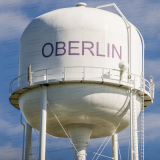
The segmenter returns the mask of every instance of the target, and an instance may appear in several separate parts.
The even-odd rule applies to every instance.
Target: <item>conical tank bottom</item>
[[[92,126],[94,125],[84,124],[72,124],[68,125],[68,131],[72,141],[76,149],[75,150],[75,160],[86,160],[86,148],[91,135],[92,130]]]

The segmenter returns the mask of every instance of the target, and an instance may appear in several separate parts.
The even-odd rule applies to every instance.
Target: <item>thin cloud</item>
[[[9,136],[10,135],[15,135],[19,134],[23,132],[23,129],[21,125],[19,123],[17,126],[17,123],[15,124],[8,122],[3,119],[0,119],[0,129],[1,127],[0,133],[4,133]]]
[[[17,7],[22,7],[28,5],[32,5],[39,2],[39,0],[29,1],[15,0],[14,0],[6,1],[8,0],[4,1],[6,0],[1,0],[0,3],[0,8],[3,9],[10,9],[14,10],[16,6]]]
[[[21,155],[22,151],[21,147],[17,147],[10,145],[7,144],[7,145],[0,146],[0,158],[3,160],[10,160],[8,159],[17,160],[21,160]]]
[[[0,17],[1,25],[0,35],[0,40],[3,41],[10,40],[16,38],[20,38],[21,35],[26,27],[29,23],[30,22],[29,18],[28,18],[24,15],[18,13],[12,12],[8,12],[6,13],[2,13]]]
[[[156,86],[155,91],[159,91],[160,89],[160,77],[158,73],[160,73],[160,58],[159,58],[155,60],[145,60],[145,78],[149,79],[151,75],[152,76],[153,76],[154,81],[155,85]]]

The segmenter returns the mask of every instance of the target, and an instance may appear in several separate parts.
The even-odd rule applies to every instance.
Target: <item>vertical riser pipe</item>
[[[116,134],[115,133],[112,137],[112,157],[114,160],[118,160],[118,135]]]

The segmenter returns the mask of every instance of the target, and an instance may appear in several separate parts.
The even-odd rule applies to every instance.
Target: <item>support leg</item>
[[[133,111],[132,107],[133,109],[132,104],[132,90],[130,90],[130,142],[131,156],[131,160],[133,160],[133,129],[132,125],[133,127],[132,123],[133,123],[132,121],[133,117],[132,119],[133,115],[133,113],[132,109]]]
[[[31,158],[31,154],[30,156],[31,152],[31,146],[32,132],[32,128],[27,122],[26,127],[26,139],[25,152],[25,160],[30,160]]]
[[[133,98],[132,104],[133,102],[132,108],[133,106],[133,143],[134,157],[133,155],[134,159],[134,160],[138,160],[139,159],[138,150],[138,141],[137,126],[137,110],[136,106],[137,108],[136,103],[136,91],[133,91],[132,100]]]
[[[41,88],[41,109],[40,124],[40,140],[39,155],[39,160],[45,160],[45,156],[46,140],[46,128],[47,112],[47,91],[46,86],[42,85]]]
[[[112,137],[112,158],[114,158],[114,160],[118,160],[118,135],[116,134],[115,133]]]

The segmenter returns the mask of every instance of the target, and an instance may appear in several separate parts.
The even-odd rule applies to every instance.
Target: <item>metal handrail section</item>
[[[52,68],[40,70],[32,71],[32,83],[31,85],[33,86],[37,83],[42,81],[46,83],[54,82],[59,81],[75,80],[77,77],[77,79],[95,81],[107,82],[117,81],[114,83],[119,83],[124,82],[128,84],[128,87],[130,84],[128,83],[128,79],[132,80],[131,81],[131,85],[132,85],[136,88],[138,87],[140,91],[141,86],[142,88],[143,86],[143,80],[142,76],[134,74],[129,75],[127,71],[125,72],[121,75],[121,71],[116,69],[106,68],[99,67],[81,66],[73,66],[71,67],[66,67]],[[24,83],[26,84],[24,85],[30,86],[28,79],[28,73],[27,73],[25,74],[24,74],[15,78],[10,84],[10,94],[12,94],[13,93],[15,89],[21,88]],[[149,81],[145,79],[144,86],[145,84],[145,90],[150,93],[151,91],[151,85]],[[80,70],[80,71],[77,69],[78,67]],[[51,73],[48,71],[52,71]],[[60,71],[60,72],[58,71],[59,69]],[[55,71],[57,70],[58,72]]]
[[[109,4],[98,6],[95,8],[100,9],[101,8],[113,6],[120,15],[126,26],[127,32],[127,39],[128,53],[128,62],[129,66],[128,71],[129,75],[131,75],[131,26],[129,22],[120,10],[115,3],[110,3],[112,4]],[[129,83],[131,83],[130,79],[128,79],[129,81]]]

